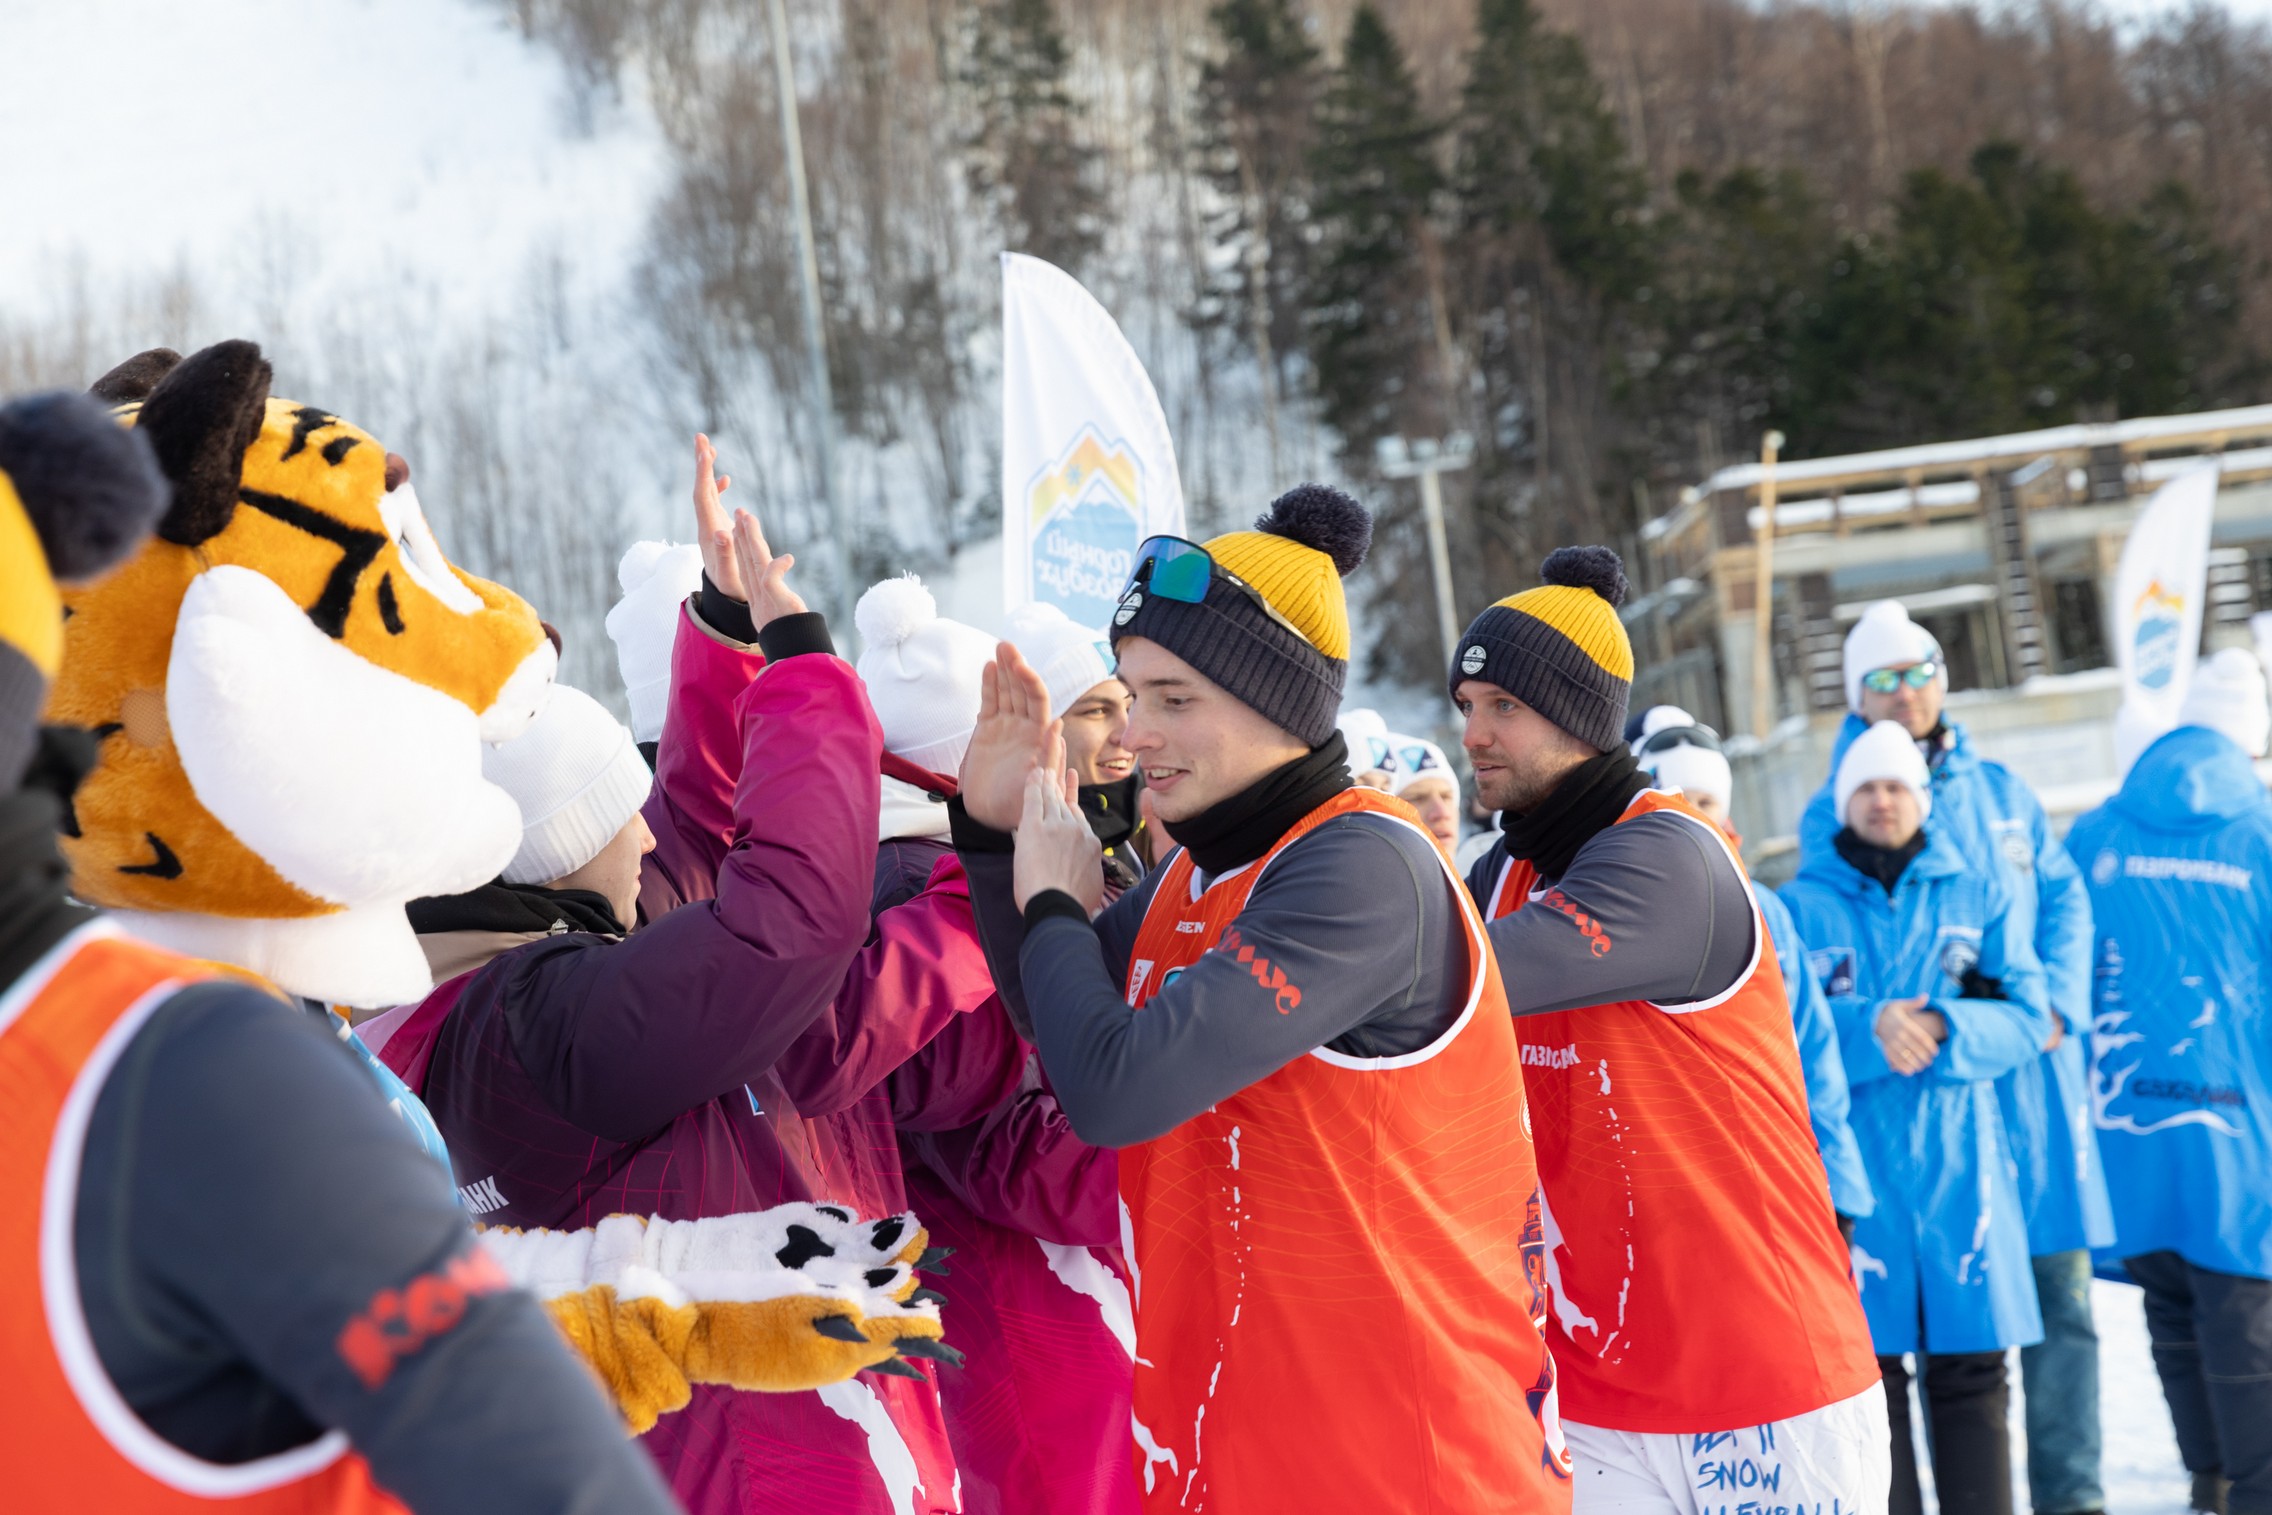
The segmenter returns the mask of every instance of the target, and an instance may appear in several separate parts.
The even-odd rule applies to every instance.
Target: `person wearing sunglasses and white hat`
[[[2033,944],[2047,974],[2056,1023],[2044,1054],[1998,1080],[1998,1092],[2011,1138],[2044,1322],[2044,1342],[2022,1353],[2031,1500],[2035,1515],[2076,1515],[2103,1510],[2098,1399],[2098,1342],[2090,1304],[2090,1248],[2111,1244],[2116,1234],[2097,1143],[2087,1112],[2093,928],[2087,887],[2029,787],[2007,767],[1976,752],[1963,726],[1946,720],[1947,666],[1938,642],[1895,600],[1871,604],[1845,638],[1842,669],[1850,708],[1831,756],[1833,774],[1851,743],[1877,721],[1894,720],[1915,740],[1928,768],[1936,830],[1950,834],[1968,857],[1993,859],[2036,920]],[[1828,781],[1802,816],[1801,869],[1830,856],[1839,821]]]

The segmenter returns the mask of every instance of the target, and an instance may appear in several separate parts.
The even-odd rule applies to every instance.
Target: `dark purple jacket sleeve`
[[[858,677],[842,659],[816,653],[776,662],[743,692],[734,706],[744,751],[733,795],[731,844],[717,873],[716,898],[673,910],[619,943],[574,934],[509,953],[491,966],[519,1059],[553,1108],[581,1128],[612,1140],[631,1140],[762,1075],[834,999],[866,936],[878,814],[881,735]]]
[[[908,1139],[927,1168],[979,1218],[1062,1246],[1116,1246],[1120,1241],[1116,1151],[1081,1142],[1040,1073],[1034,1062],[1018,1093],[980,1122],[949,1131],[911,1135]]]
[[[977,937],[967,881],[960,862],[949,853],[938,860],[921,895],[878,913],[872,935],[853,961],[834,1002],[784,1054],[774,1070],[801,1116],[815,1119],[850,1107],[959,1019],[993,999],[995,990]],[[945,1068],[930,1081],[937,1099],[955,1093],[944,1085]],[[974,1076],[988,1077],[972,1063]]]

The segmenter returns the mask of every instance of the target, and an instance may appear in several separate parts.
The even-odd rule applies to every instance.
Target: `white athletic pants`
[[[1891,1474],[1890,1439],[1883,1384],[1876,1383],[1849,1399],[1783,1421],[1716,1433],[1639,1433],[1602,1429],[1564,1420],[1563,1429],[1573,1464],[1573,1515],[1886,1515]]]

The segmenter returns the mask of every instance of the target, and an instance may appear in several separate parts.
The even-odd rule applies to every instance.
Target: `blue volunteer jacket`
[[[2172,1249],[2205,1270],[2272,1279],[2272,988],[2265,959],[2272,948],[2272,802],[2240,747],[2204,727],[2182,727],[2160,738],[2140,757],[2114,798],[2075,822],[2066,842],[2091,891],[2098,936],[2093,1096],[2100,1144],[2121,1230],[2116,1256]]]
[[[1969,867],[1954,836],[1929,826],[1927,844],[1888,893],[1834,852],[1809,862],[1782,894],[1820,978],[1835,1021],[1852,1095],[1851,1122],[1877,1203],[1873,1215],[1857,1220],[1852,1259],[1877,1354],[1983,1352],[2042,1339],[2026,1227],[1994,1080],[2033,1060],[2052,1029],[2044,975],[2001,869]],[[1873,1029],[1884,1001],[1924,994],[1947,1020],[1950,1034],[1932,1065],[1916,1076],[1896,1075]],[[1960,986],[1967,969],[2000,982],[2003,999],[1965,997]]]
[[[2061,1016],[2065,1034],[2060,1045],[2005,1075],[1997,1092],[2011,1135],[2033,1256],[2112,1244],[2116,1228],[2091,1118],[2088,1084],[2092,941],[2089,892],[2030,788],[2002,764],[1978,755],[1962,725],[1944,721],[1947,735],[1931,766],[1933,805],[1929,828],[1949,835],[1968,859],[1995,859],[2006,872],[2014,907],[2033,921],[2031,942],[2047,976],[2049,1003]],[[1832,854],[1831,840],[1844,822],[1834,814],[1833,788],[1827,781],[1809,803],[1800,827],[1802,866]],[[1868,726],[1851,712],[1842,725],[1830,760],[1833,775],[1846,749]]]
[[[1782,973],[1790,1004],[1809,1105],[1810,1121],[1824,1165],[1835,1211],[1854,1219],[1873,1213],[1874,1201],[1861,1155],[1849,1125],[1850,1092],[1831,1011],[1788,910],[1772,891],[1758,887],[1754,892]]]

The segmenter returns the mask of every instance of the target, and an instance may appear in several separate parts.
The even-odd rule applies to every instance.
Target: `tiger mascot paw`
[[[911,1213],[865,1223],[843,1206],[794,1203],[759,1212],[686,1222],[618,1215],[576,1231],[486,1229],[482,1241],[515,1283],[535,1293],[573,1348],[591,1366],[635,1435],[688,1402],[695,1383],[766,1392],[796,1392],[839,1382],[865,1371],[921,1377],[911,1357],[960,1364],[961,1355],[943,1342],[938,1293],[922,1288],[917,1265],[940,1258]]]

